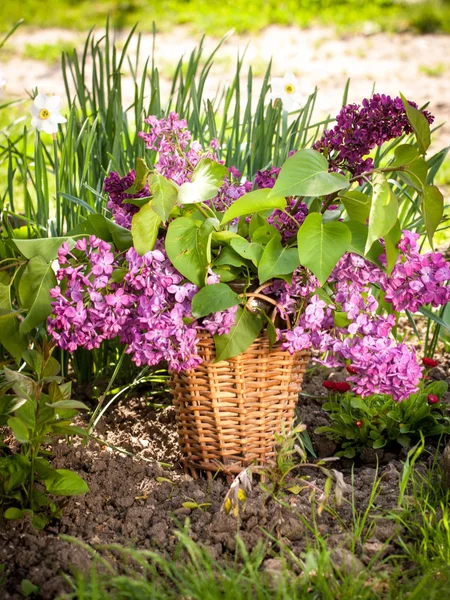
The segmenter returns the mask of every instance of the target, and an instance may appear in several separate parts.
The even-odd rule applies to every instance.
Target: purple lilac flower
[[[231,327],[235,325],[236,313],[239,306],[234,306],[224,311],[214,313],[206,319],[203,319],[202,327],[212,335],[220,335],[229,334]]]
[[[108,193],[109,199],[107,206],[111,210],[113,218],[117,224],[128,229],[132,228],[131,227],[132,216],[140,209],[138,207],[131,204],[124,203],[125,200],[133,198],[144,198],[150,195],[148,184],[139,192],[135,194],[129,194],[125,192],[134,184],[135,178],[135,171],[131,170],[126,176],[121,178],[117,172],[112,172],[105,178],[104,187],[104,191]]]
[[[277,167],[273,166],[272,168],[258,171],[256,174],[254,182],[256,189],[262,189],[273,188],[275,184],[276,180],[281,169]]]
[[[252,183],[249,181],[241,181],[241,173],[235,168],[231,167],[229,171],[230,176],[226,178],[222,186],[215,197],[211,202],[215,209],[221,212],[225,212],[227,208],[240,197],[252,190]]]
[[[392,99],[390,96],[375,94],[372,98],[363,100],[362,106],[355,104],[349,104],[343,107],[335,119],[337,123],[333,129],[325,131],[321,139],[314,144],[314,149],[324,153],[329,162],[331,171],[349,170],[352,175],[356,176],[373,168],[373,160],[369,158],[364,159],[374,147],[381,145],[385,142],[402,135],[412,133],[412,129],[407,117],[401,97]],[[429,123],[433,122],[434,118],[428,111],[422,111]],[[412,107],[417,108],[416,103],[408,102]]]
[[[159,119],[151,114],[145,121],[150,127],[149,132],[139,132],[139,136],[145,140],[146,148],[158,152],[158,161],[155,165],[155,169],[165,177],[171,179],[176,183],[180,185],[189,180],[193,170],[202,157],[218,160],[213,151],[206,152],[197,141],[193,141],[191,132],[187,129],[187,123],[184,119],[180,119],[177,113],[171,112],[167,118]],[[212,149],[214,151],[214,139]]]
[[[119,266],[111,251],[111,245],[91,235],[88,245],[85,239],[78,241],[73,253],[65,243],[57,255],[61,267],[57,273],[57,285],[51,292],[53,312],[48,321],[48,331],[59,347],[74,352],[79,346],[88,349],[98,348],[103,341],[119,337],[121,342],[127,344],[127,351],[138,366],[145,364],[155,365],[164,360],[168,362],[169,368],[176,371],[195,368],[201,361],[196,349],[196,327],[193,323],[186,325],[184,318],[191,318],[191,299],[198,289],[191,283],[182,283],[182,276],[174,269],[161,246],[141,257],[132,247],[127,253],[123,265],[129,270],[121,284],[114,283],[111,278],[112,272]]]
[[[435,253],[431,252],[421,255],[417,246],[419,235],[408,231],[403,231],[403,237],[398,246],[400,253],[399,258],[391,273],[390,277],[383,280],[382,286],[385,292],[385,300],[392,303],[395,311],[408,310],[415,312],[425,304],[430,304],[434,307],[444,306],[450,299],[450,287],[446,284],[450,279],[450,265],[441,253]]]

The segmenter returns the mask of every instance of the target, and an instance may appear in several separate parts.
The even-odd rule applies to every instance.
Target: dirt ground
[[[269,60],[273,58],[273,76],[280,76],[291,70],[296,76],[306,97],[318,86],[319,90],[315,115],[320,118],[329,114],[336,115],[341,105],[343,89],[347,79],[351,78],[349,101],[358,102],[372,93],[373,88],[380,93],[395,95],[400,91],[407,97],[421,105],[430,101],[430,111],[437,116],[437,124],[448,120],[450,113],[450,36],[374,33],[369,23],[360,35],[338,36],[332,28],[315,28],[304,30],[294,27],[271,26],[257,35],[250,37],[233,35],[218,52],[205,94],[213,97],[219,84],[230,83],[234,71],[236,56],[246,51],[245,66],[252,65],[255,76],[261,79]],[[19,29],[7,44],[5,51],[0,51],[0,68],[7,83],[6,91],[9,96],[20,96],[37,86],[41,92],[64,95],[64,86],[58,62],[52,64],[23,57],[23,47],[73,42],[78,49],[84,40],[83,34],[58,29],[40,30]],[[157,34],[155,53],[163,83],[163,94],[168,92],[169,80],[181,55],[187,55],[199,42],[199,38],[193,38],[187,27],[178,27],[169,33]],[[446,123],[436,135],[436,150],[450,143],[450,123]],[[145,33],[141,46],[143,59],[151,53],[152,37]],[[215,47],[218,41],[208,37],[205,41],[206,54]],[[130,85],[130,98],[123,101],[131,100],[134,91]]]
[[[21,599],[20,584],[25,577],[40,587],[41,599],[50,600],[71,589],[63,575],[90,568],[91,557],[84,549],[59,538],[59,534],[67,534],[91,545],[119,543],[143,549],[151,549],[171,555],[178,544],[174,531],[189,517],[191,538],[202,545],[219,561],[232,559],[238,532],[250,550],[264,537],[263,529],[291,549],[297,557],[306,549],[309,537],[306,523],[312,523],[312,507],[308,492],[284,496],[285,507],[268,498],[257,482],[249,495],[246,508],[239,520],[220,510],[230,484],[219,477],[212,481],[200,478],[195,480],[180,467],[174,411],[167,396],[166,405],[158,410],[141,396],[122,401],[107,414],[98,431],[104,440],[134,454],[138,459],[114,452],[107,446],[92,442],[85,447],[78,443],[68,447],[63,441],[54,448],[54,467],[74,469],[87,480],[90,491],[85,496],[68,499],[62,519],[53,523],[41,532],[36,532],[28,522],[10,522],[0,529],[0,564],[5,563],[7,583],[0,597],[4,600]],[[346,484],[345,501],[337,510],[338,519],[325,511],[317,518],[319,532],[326,537],[337,566],[353,561],[358,570],[364,570],[376,553],[393,554],[399,550],[391,540],[397,532],[394,522],[383,517],[383,511],[394,507],[398,496],[398,483],[405,454],[404,450],[387,451],[366,449],[355,462],[344,458],[328,466],[343,473]],[[324,374],[321,370],[306,376],[303,392],[316,398],[301,397],[298,408],[301,420],[309,427],[317,455],[330,458],[336,450],[335,443],[322,436],[313,435],[314,429],[329,422],[321,407],[326,393],[322,385]],[[380,463],[378,476],[382,475],[382,483],[372,513],[379,516],[375,530],[367,542],[359,544],[355,558],[350,553],[349,531],[352,520],[351,497],[353,492],[357,509],[366,509],[374,480],[377,458]],[[299,467],[293,474],[292,483],[304,476],[321,488],[326,477],[317,469]],[[263,569],[273,569],[275,544],[268,544]],[[203,510],[182,507],[186,501],[208,504]],[[448,366],[433,370],[436,379],[448,376]],[[423,458],[432,461],[436,449],[427,445]],[[163,467],[155,461],[173,464],[172,468]]]

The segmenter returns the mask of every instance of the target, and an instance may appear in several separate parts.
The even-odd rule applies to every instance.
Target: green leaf
[[[71,236],[88,235],[93,234],[105,241],[111,243],[112,241],[119,251],[122,251],[128,250],[133,244],[131,233],[129,230],[118,225],[101,214],[91,214],[81,223],[79,225],[69,232]]]
[[[229,286],[224,283],[218,283],[203,287],[192,299],[192,315],[197,318],[203,317],[212,313],[223,311],[240,303],[240,298]]]
[[[387,442],[388,441],[383,438],[378,438],[373,442],[372,447],[374,449],[378,449],[383,448],[386,444]]]
[[[34,584],[28,579],[22,579],[21,582],[21,591],[24,596],[27,597],[37,594],[38,594],[39,590],[38,586]]]
[[[209,158],[204,158],[198,163],[193,172],[191,181],[183,183],[179,188],[178,193],[178,203],[183,205],[204,202],[215,197],[218,191],[223,184],[228,171],[226,167]]]
[[[21,519],[25,516],[25,512],[19,508],[11,507],[4,512],[4,517],[8,520],[14,520]]]
[[[172,181],[164,177],[158,173],[155,173],[150,176],[149,185],[153,196],[152,207],[155,213],[160,217],[163,222],[167,221],[171,213],[177,202],[178,196],[178,186]]]
[[[0,326],[0,344],[17,360],[19,360],[26,349],[28,344],[26,336],[19,331],[19,321],[12,310],[11,295],[11,285],[5,285],[0,282],[0,309],[6,311],[11,315],[7,318],[2,320]]]
[[[396,263],[399,255],[398,244],[400,240],[401,236],[401,229],[400,222],[397,220],[393,228],[385,235],[384,239],[387,262],[387,270],[389,274],[392,270],[392,269]]]
[[[444,205],[444,199],[442,194],[436,186],[432,185],[425,185],[423,189],[422,202],[422,209],[424,221],[430,245],[433,247],[433,237],[435,232],[443,217]]]
[[[371,199],[368,195],[358,191],[348,191],[339,195],[339,198],[342,202],[351,220],[358,221],[365,224],[369,217],[371,204]]]
[[[368,235],[365,250],[366,254],[370,250],[374,242],[385,236],[397,222],[398,204],[397,198],[391,190],[386,178],[383,173],[375,172],[373,176],[373,194],[368,227]]]
[[[29,377],[20,372],[14,371],[4,366],[3,372],[7,381],[11,386],[14,391],[19,397],[27,399],[34,398],[36,394],[37,390],[37,385],[35,381]]]
[[[165,244],[166,251],[169,258],[176,269],[184,276],[200,288],[205,285],[206,274],[208,265],[208,240],[213,229],[213,224],[205,222],[206,226],[202,229],[200,224],[187,217],[180,217],[170,222],[166,235]]]
[[[87,493],[89,490],[87,483],[76,473],[72,471],[64,469],[56,469],[49,478],[45,479],[44,482],[47,492],[54,495],[61,496],[68,496],[79,495]]]
[[[284,275],[291,275],[300,263],[298,250],[295,248],[289,248],[283,247],[278,237],[273,237],[266,246],[258,265],[258,273],[259,283],[262,284],[270,279]]]
[[[50,290],[56,286],[56,278],[50,263],[48,263],[38,256],[34,256],[26,265],[19,281],[18,290],[20,302],[21,306],[28,310],[27,315],[20,325],[19,329],[20,333],[25,334],[29,332],[35,327],[42,323],[52,313]]]
[[[21,443],[26,443],[30,440],[29,433],[28,429],[26,425],[22,420],[17,417],[13,416],[8,419],[7,423],[13,432],[17,440]]]
[[[259,313],[265,322],[267,328],[266,332],[269,340],[269,348],[271,349],[277,341],[277,332],[274,324],[270,317],[263,311]]]
[[[381,264],[378,258],[385,250],[381,243],[378,241],[374,242],[368,254],[365,254],[365,250],[368,233],[368,228],[362,222],[352,220],[345,223],[351,232],[352,237],[352,241],[348,251],[350,252],[354,252],[362,256],[380,266]]]
[[[312,149],[301,149],[294,154],[286,161],[282,167],[274,187],[270,192],[269,197],[304,196],[324,196],[349,187],[349,180],[341,174],[328,172],[329,167],[328,162],[322,154]]]
[[[257,228],[253,233],[252,238],[252,242],[260,244],[264,247],[274,236],[281,240],[281,236],[278,230],[272,225],[268,224]]]
[[[71,249],[75,246],[75,241],[70,237],[56,237],[54,238],[24,239],[13,239],[11,240],[20,252],[25,258],[30,259],[35,256],[39,256],[47,263],[57,259],[58,254],[58,250],[66,241]]]
[[[427,308],[423,306],[418,309],[418,313],[419,312],[429,319],[436,323],[450,332],[450,324],[445,321],[440,317]]]
[[[239,254],[230,247],[229,246],[225,246],[221,249],[220,253],[214,262],[214,265],[220,266],[225,265],[239,267],[249,263]],[[214,240],[214,233],[213,238]]]
[[[308,215],[299,230],[297,238],[300,263],[312,271],[319,281],[321,285],[323,285],[338,261],[350,245],[352,238],[350,230],[344,223],[338,222],[331,222],[323,224],[321,215],[317,213],[313,213]]]
[[[389,168],[396,168],[408,165],[416,160],[419,154],[417,148],[410,144],[403,144],[396,147],[394,151],[394,157],[393,161],[389,164]]]
[[[338,327],[346,327],[352,322],[349,318],[348,320],[347,313],[345,312],[339,311],[335,311],[333,312],[334,324]]]
[[[414,132],[421,154],[425,154],[430,145],[431,141],[430,127],[426,118],[422,112],[410,105],[404,96],[400,94],[404,105],[407,117]]]
[[[152,208],[152,204],[151,202],[140,208],[140,209],[132,218],[131,232],[133,240],[133,244],[137,252],[142,255],[154,249],[158,234],[161,218]]]
[[[219,362],[238,355],[245,351],[257,338],[262,328],[263,322],[259,315],[251,312],[239,306],[236,316],[235,324],[230,330],[229,334],[218,336],[214,336],[216,351],[216,357],[215,362]]]
[[[268,197],[271,190],[269,189],[263,189],[250,192],[240,197],[227,209],[222,218],[221,225],[223,225],[241,216],[277,209],[284,209],[286,205],[286,200],[283,196],[273,197]]]
[[[264,250],[262,245],[253,242],[251,243],[243,238],[233,238],[230,242],[232,249],[238,254],[244,258],[251,261],[257,266]]]
[[[148,175],[150,171],[144,159],[140,158],[136,158],[135,169],[135,179],[133,185],[124,191],[128,194],[137,194],[145,187]]]
[[[80,409],[89,410],[89,407],[81,401],[73,400],[61,400],[51,403],[46,403],[46,405],[52,408],[69,409],[75,409],[79,410]]]

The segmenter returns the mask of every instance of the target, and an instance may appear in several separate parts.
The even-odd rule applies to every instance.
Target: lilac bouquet
[[[104,340],[119,338],[137,365],[156,365],[164,360],[173,371],[194,369],[202,362],[197,350],[198,333],[214,335],[218,362],[244,352],[262,332],[290,354],[308,347],[317,351],[317,360],[328,366],[347,365],[352,390],[363,397],[374,393],[389,394],[398,402],[417,391],[423,372],[414,350],[392,336],[400,312],[445,305],[450,300],[450,267],[441,254],[434,252],[420,254],[418,242],[423,230],[431,240],[443,214],[442,193],[426,178],[430,165],[423,159],[430,142],[431,115],[403,99],[377,95],[362,104],[343,107],[332,130],[326,131],[311,149],[293,150],[284,164],[259,171],[249,180],[219,159],[217,139],[206,149],[193,139],[184,120],[174,113],[163,119],[148,117],[149,130],[140,134],[154,163],[149,167],[144,158],[124,177],[113,171],[104,180],[112,220],[94,214],[76,236],[61,246],[58,256],[57,286],[51,291],[53,311],[47,329],[59,347],[69,350],[98,348]],[[420,233],[402,229],[402,207],[408,195],[395,190],[411,189],[421,203]],[[389,164],[377,167],[368,153],[390,140],[396,142]],[[416,144],[401,143],[405,134],[415,134]],[[398,184],[395,189],[386,176],[389,172]]]

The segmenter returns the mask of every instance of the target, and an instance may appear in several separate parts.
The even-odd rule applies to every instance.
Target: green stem
[[[62,234],[62,223],[60,222],[61,218],[61,212],[59,192],[59,166],[58,153],[57,134],[53,134],[54,163],[55,184],[56,192],[56,232],[58,236]]]
[[[122,365],[126,350],[127,346],[125,346],[119,359],[112,376],[104,393],[100,398],[97,406],[93,413],[89,422],[88,429],[88,435],[90,435],[93,429],[94,424],[97,416],[101,409],[104,400],[111,388],[119,372]]]

